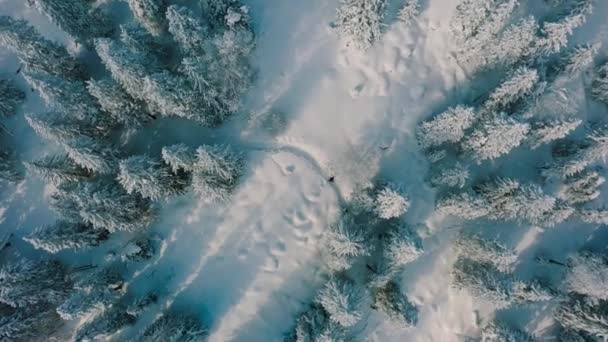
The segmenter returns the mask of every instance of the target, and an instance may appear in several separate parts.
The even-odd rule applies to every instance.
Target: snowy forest
[[[599,0],[0,0],[0,341],[275,342],[419,341],[424,342],[598,342],[608,340],[608,201],[604,185],[608,172],[608,2]]]

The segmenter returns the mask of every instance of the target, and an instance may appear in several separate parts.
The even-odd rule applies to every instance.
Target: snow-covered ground
[[[152,288],[162,294],[157,309],[174,305],[196,315],[210,328],[209,341],[280,341],[327,278],[319,251],[323,233],[338,214],[341,203],[350,197],[353,188],[378,176],[403,185],[413,205],[404,217],[408,223],[426,223],[430,229],[423,235],[425,254],[400,275],[402,287],[421,312],[417,326],[408,330],[396,327],[374,312],[359,337],[365,341],[461,341],[479,331],[478,322],[492,315],[492,307],[450,287],[450,272],[455,256],[449,245],[458,232],[434,212],[435,192],[425,181],[429,165],[415,140],[415,128],[421,120],[471,97],[470,80],[452,56],[454,42],[448,31],[456,0],[422,0],[422,15],[409,27],[388,14],[384,37],[366,52],[344,45],[332,27],[338,0],[242,0],[249,6],[257,37],[254,64],[258,72],[255,84],[245,100],[247,111],[216,131],[165,119],[137,134],[150,134],[148,145],[140,147],[144,151],[156,151],[165,144],[183,142],[193,145],[208,142],[223,142],[242,147],[248,166],[228,205],[208,205],[190,193],[162,203],[161,214],[151,230],[163,239],[162,251],[129,280],[129,288],[142,295]],[[532,263],[538,250],[560,257],[584,244],[588,236],[567,225],[544,233],[529,227],[495,224],[487,229],[501,233],[505,241],[519,252],[518,274],[530,277],[540,270]],[[17,237],[55,218],[46,205],[49,190],[37,179],[29,177],[15,189],[5,190],[0,211],[0,229],[14,231]],[[22,159],[26,160],[58,149],[40,140],[23,120],[23,112],[39,111],[43,102],[32,92],[28,92],[28,101],[7,124]],[[47,37],[67,42],[67,37],[43,16],[25,6],[22,0],[0,0],[0,14],[26,18]],[[544,330],[542,308],[505,313],[506,319],[533,332]],[[25,88],[25,82],[14,72],[20,65],[11,53],[0,50],[0,73],[16,79]],[[62,252],[59,256],[75,267],[99,258],[91,253]],[[275,113],[282,126],[271,132],[254,123],[265,113]],[[599,4],[588,31],[599,32],[597,21],[608,9],[607,4]],[[149,314],[120,336],[127,337],[150,322],[154,316]],[[16,239],[26,253],[34,251]]]

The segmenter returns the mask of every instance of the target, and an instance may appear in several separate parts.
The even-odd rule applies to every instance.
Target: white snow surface
[[[469,80],[450,54],[453,42],[447,31],[456,0],[423,0],[422,15],[409,27],[389,16],[384,37],[365,53],[343,45],[331,26],[338,0],[244,0],[256,28],[257,44],[254,63],[258,71],[258,78],[246,101],[247,115],[237,116],[231,123],[215,132],[186,123],[164,120],[145,131],[153,141],[148,148],[155,149],[157,144],[221,142],[253,147],[247,155],[246,172],[227,206],[209,206],[191,193],[163,203],[160,218],[151,229],[164,239],[161,249],[150,263],[135,272],[128,285],[138,294],[155,288],[162,296],[154,312],[142,318],[120,338],[127,338],[150,322],[164,308],[174,304],[198,316],[210,328],[209,341],[280,341],[327,278],[320,256],[321,234],[336,217],[341,200],[348,199],[353,187],[379,174],[403,185],[412,204],[404,218],[411,223],[426,223],[430,229],[424,236],[425,255],[405,269],[400,281],[409,298],[421,309],[418,325],[408,330],[393,326],[382,314],[373,312],[360,335],[362,341],[411,341],[430,342],[459,341],[478,332],[477,320],[492,316],[492,307],[450,287],[450,270],[455,257],[449,246],[457,234],[443,218],[432,215],[435,193],[424,181],[428,166],[415,141],[415,128],[419,121],[458,103]],[[0,229],[20,235],[57,218],[45,205],[49,191],[38,179],[29,177],[15,189],[8,189],[0,205]],[[521,256],[519,267],[526,275],[535,271],[531,261],[538,246],[535,240],[544,233],[544,246],[554,251],[574,251],[584,243],[584,234],[574,234],[575,227],[564,227],[542,233],[533,228],[494,224],[490,229],[500,231]],[[7,124],[24,161],[58,149],[36,137],[23,118],[23,112],[42,110],[42,101],[30,92],[28,101]],[[22,17],[34,24],[45,36],[70,44],[66,35],[20,0],[0,0],[0,14]],[[245,124],[248,114],[270,111],[285,115],[286,127],[274,138],[258,127]],[[510,316],[512,322],[536,332],[544,329],[542,312]],[[0,50],[0,73],[16,78],[25,90],[25,82],[13,72],[19,67],[15,56],[4,50]],[[99,258],[91,253],[64,252],[58,255],[74,267]],[[607,11],[608,6],[600,5],[595,9],[594,19]],[[327,182],[328,176],[335,176],[335,183]],[[103,254],[108,248],[101,247],[97,251]],[[559,237],[568,234],[567,242]]]

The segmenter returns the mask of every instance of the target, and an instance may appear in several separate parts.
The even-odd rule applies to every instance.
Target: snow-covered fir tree
[[[430,181],[431,185],[438,187],[444,186],[449,187],[463,188],[466,184],[470,176],[469,167],[465,164],[460,163],[459,161],[454,164],[449,166],[440,164],[433,168],[433,172],[431,176]]]
[[[604,103],[608,103],[608,62],[598,69],[595,75],[592,85],[591,89],[591,93],[595,99]]]
[[[315,303],[311,305],[309,309],[298,317],[295,327],[291,333],[285,338],[285,342],[303,342],[322,341],[345,342],[346,340],[344,328],[343,328],[338,324],[329,319],[327,312],[319,305]]]
[[[371,246],[365,229],[351,214],[345,213],[340,216],[337,222],[329,227],[329,229],[325,232],[323,246],[325,261],[329,269],[333,271],[341,271],[350,268],[356,259],[363,256],[369,255],[371,251]]]
[[[16,86],[12,80],[4,79],[0,79],[0,117],[5,117],[12,116],[16,111],[18,106],[24,102],[25,98],[25,93]]]
[[[61,302],[69,293],[71,286],[66,276],[66,272],[64,268],[59,262],[53,261],[38,261],[36,262],[25,259],[5,263],[0,270],[0,301],[14,307],[25,307],[42,303],[49,303],[53,304]]]
[[[135,324],[136,318],[128,314],[125,307],[117,305],[91,318],[83,324],[78,327],[74,333],[73,340],[78,342],[83,341],[91,341],[109,339],[109,337],[119,332],[129,326]]]
[[[529,137],[528,138],[528,142],[533,150],[541,146],[566,137],[582,123],[582,120],[578,119],[566,119],[564,120],[542,121],[532,124]]]
[[[599,224],[604,225],[608,224],[608,209],[602,208],[597,209],[584,209],[580,210],[579,215],[580,219],[584,222],[592,224]]]
[[[525,332],[518,329],[515,329],[497,321],[491,321],[482,329],[480,339],[481,337],[481,342],[533,342],[536,340],[534,338]]]
[[[554,315],[555,319],[565,328],[575,331],[579,331],[589,336],[604,339],[608,338],[608,303],[602,299],[597,303],[593,303],[581,297],[573,297],[570,301],[566,302],[559,306]]]
[[[568,292],[572,292],[587,296],[594,299],[608,300],[608,263],[605,256],[588,252],[582,252],[573,256],[568,259],[568,269],[563,284],[565,288]]]
[[[76,164],[66,155],[48,155],[36,160],[24,163],[28,171],[48,182],[57,185],[66,182],[77,182],[81,180],[87,179],[92,175],[87,171]]]
[[[522,143],[526,137],[530,129],[529,123],[519,122],[502,114],[494,118],[485,121],[462,142],[462,149],[468,154],[478,163],[488,160],[494,160],[508,153]]]
[[[531,94],[535,86],[539,80],[539,76],[537,70],[525,67],[521,67],[517,69],[493,91],[485,102],[484,105],[486,111],[491,112],[504,111],[509,109],[509,106],[515,103],[525,97]]]
[[[91,95],[95,98],[102,109],[109,114],[113,120],[129,128],[138,128],[155,119],[155,116],[149,113],[144,103],[133,98],[123,90],[119,84],[113,80],[106,78],[107,79],[95,80],[92,79],[87,82],[87,89]]]
[[[426,148],[440,145],[446,143],[454,143],[460,141],[465,135],[466,130],[472,126],[476,117],[475,111],[472,107],[456,106],[448,109],[444,112],[438,115],[432,119],[424,122],[419,125],[417,133],[418,140],[422,146]]]
[[[484,263],[492,263],[499,271],[506,272],[510,271],[513,267],[517,258],[517,256],[514,250],[509,248],[499,241],[495,239],[487,239],[477,234],[465,233],[461,233],[454,243],[454,248],[458,255]]]
[[[386,0],[341,0],[337,12],[337,17],[335,23],[338,32],[347,43],[364,50],[370,47],[381,38],[383,29],[383,21],[386,9]]]
[[[33,6],[48,17],[51,21],[59,26],[64,31],[79,41],[86,43],[93,38],[110,36],[113,32],[113,27],[109,17],[98,8],[92,6],[90,2],[86,0],[78,0],[67,2],[60,0],[28,0],[28,3]]]
[[[407,296],[401,292],[398,284],[390,280],[386,285],[373,291],[373,302],[376,309],[386,314],[390,319],[392,321],[404,327],[411,327],[416,325],[418,320],[418,308],[408,300]]]
[[[85,76],[84,70],[80,63],[74,58],[70,56],[64,46],[48,40],[44,38],[29,24],[24,20],[17,20],[7,16],[0,16],[0,44],[17,54],[18,58],[24,63],[27,71],[34,72],[40,71],[55,75],[61,75],[68,78],[75,79],[83,79]]]
[[[51,253],[55,253],[67,249],[82,249],[99,245],[101,241],[107,239],[108,232],[104,230],[98,230],[88,225],[60,220],[51,225],[39,227],[23,239],[33,245],[37,249],[41,249]]]
[[[599,187],[605,182],[605,178],[595,171],[589,171],[567,178],[559,190],[558,197],[566,203],[571,204],[577,204],[589,202],[597,198],[600,194]]]
[[[385,219],[397,218],[406,213],[410,206],[410,202],[407,196],[399,185],[390,183],[380,189],[375,198],[375,210],[380,218]]]
[[[399,20],[403,22],[407,25],[409,25],[419,16],[420,12],[420,4],[419,0],[405,0],[403,7],[399,11],[398,16]]]
[[[160,35],[166,26],[165,14],[167,7],[167,2],[164,0],[125,0],[127,1],[132,12],[137,21],[141,23],[148,31],[154,35]]]
[[[161,42],[162,40],[149,33],[146,29],[136,22],[130,22],[120,25],[120,32],[119,41],[128,49],[134,51],[142,51],[150,54],[163,61],[169,56],[169,47]]]
[[[143,155],[141,156],[132,156],[119,162],[119,174],[117,178],[120,183],[129,194],[138,193],[143,197],[153,200],[158,200],[181,194],[186,186],[186,181],[182,178],[172,173],[170,168],[161,161],[147,156]]]
[[[361,288],[351,280],[343,276],[333,276],[317,294],[316,302],[328,313],[330,320],[345,328],[351,327],[358,323],[363,318],[364,312],[363,306],[365,298],[365,290]]]
[[[198,320],[194,316],[168,311],[146,328],[142,335],[136,339],[137,342],[158,341],[174,341],[193,342],[206,340],[207,331]]]
[[[574,30],[578,28],[584,24],[586,20],[586,16],[590,14],[593,10],[593,0],[576,0],[570,12],[556,22],[544,22],[542,29],[542,36],[537,43],[537,49],[539,54],[544,55],[548,55],[560,52],[568,43],[569,38],[573,34]]]
[[[529,16],[518,21],[510,25],[501,33],[501,37],[495,42],[489,45],[485,45],[485,49],[480,52],[476,59],[480,66],[486,68],[496,65],[512,66],[517,64],[522,60],[528,59],[534,52],[535,41],[537,40],[536,34],[539,30],[537,21],[533,16]]]
[[[594,60],[601,47],[601,43],[590,44],[580,45],[574,48],[572,52],[564,59],[562,68],[566,74],[573,75],[582,72],[593,66]]]
[[[436,211],[445,215],[451,215],[463,218],[463,219],[472,220],[483,217],[489,214],[490,210],[487,202],[480,196],[471,192],[464,192],[460,193],[453,193],[439,199],[436,205]]]
[[[60,305],[56,309],[57,313],[65,320],[71,320],[83,317],[92,313],[100,312],[109,308],[124,294],[124,281],[118,270],[114,267],[110,266],[98,269],[86,275],[74,284],[75,291]]]
[[[96,139],[87,137],[83,137],[72,141],[65,145],[64,147],[70,159],[83,168],[91,172],[106,175],[115,172],[118,151],[114,147]]]

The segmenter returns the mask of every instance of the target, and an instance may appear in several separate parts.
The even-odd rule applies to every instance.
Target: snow
[[[137,135],[153,141],[138,146],[139,151],[160,156],[160,147],[184,142],[189,146],[221,142],[243,149],[246,167],[237,187],[227,203],[209,204],[191,192],[161,203],[159,217],[150,230],[164,239],[155,257],[130,275],[129,290],[144,296],[150,289],[162,294],[153,313],[143,316],[120,336],[128,339],[144,329],[162,310],[175,306],[191,312],[209,328],[209,341],[277,341],[295,325],[296,317],[306,309],[328,278],[320,253],[323,233],[334,222],[344,201],[351,197],[352,190],[371,181],[377,174],[402,185],[411,205],[403,217],[409,224],[424,223],[431,227],[423,235],[425,253],[405,269],[399,279],[410,300],[420,309],[417,326],[407,329],[395,326],[373,311],[360,335],[363,341],[457,341],[479,332],[478,320],[491,321],[493,307],[451,287],[450,272],[457,257],[449,246],[457,237],[456,231],[446,228],[454,223],[433,211],[436,193],[424,182],[429,166],[418,146],[415,131],[420,121],[472,97],[469,78],[453,57],[454,42],[447,31],[455,0],[423,0],[419,18],[407,25],[388,16],[388,25],[382,39],[364,52],[345,45],[332,27],[338,0],[245,0],[257,33],[254,65],[259,75],[245,102],[246,112],[216,131],[171,119],[157,121]],[[497,232],[519,255],[517,271],[529,279],[538,270],[533,261],[538,250],[560,257],[580,248],[594,229],[566,224],[543,232],[532,226],[509,224],[489,224],[488,232]],[[15,189],[5,190],[0,205],[0,233],[13,229],[18,238],[57,218],[47,207],[49,190],[37,179],[30,176]],[[22,159],[29,160],[60,149],[40,140],[25,122],[24,113],[40,113],[44,102],[34,93],[28,93],[28,102],[8,124]],[[71,45],[66,35],[21,0],[0,0],[0,14],[22,17],[34,24],[45,36]],[[57,255],[72,267],[99,261],[109,247],[83,253],[63,252]],[[0,50],[0,71],[26,85],[20,76],[13,76],[19,62],[7,50]],[[273,112],[284,125],[277,131],[268,131],[248,119],[262,120]],[[533,320],[523,316],[513,320],[520,328],[543,324],[540,314]],[[13,242],[28,255],[36,255],[32,248],[16,237]],[[597,5],[594,21],[608,10],[608,5]],[[236,24],[241,18],[236,13],[229,19]]]

